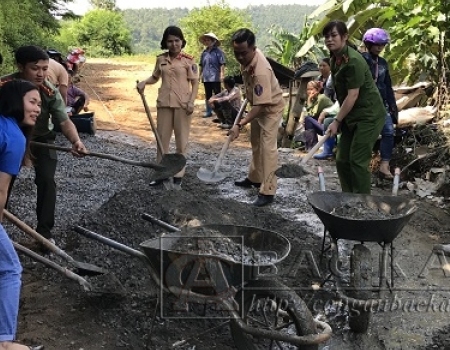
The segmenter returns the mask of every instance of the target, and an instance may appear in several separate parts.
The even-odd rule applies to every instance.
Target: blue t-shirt
[[[202,69],[203,82],[220,82],[220,67],[226,63],[224,52],[218,47],[213,47],[210,51],[206,50],[203,51],[200,60],[200,65]]]
[[[6,173],[14,176],[18,174],[20,169],[25,151],[26,143],[25,137],[18,125],[15,119],[2,116],[0,116],[0,172]]]

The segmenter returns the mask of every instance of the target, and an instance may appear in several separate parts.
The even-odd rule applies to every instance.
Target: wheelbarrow
[[[177,304],[194,302],[200,304],[215,304],[228,313],[231,332],[238,350],[271,349],[273,344],[292,344],[301,349],[317,349],[319,344],[328,340],[331,336],[331,329],[326,323],[315,321],[303,300],[287,287],[274,279],[274,275],[260,273],[262,269],[276,269],[275,265],[287,257],[290,250],[290,243],[284,236],[278,233],[253,227],[226,225],[207,225],[181,230],[164,223],[165,228],[175,232],[170,232],[161,237],[141,242],[139,251],[79,226],[74,227],[75,231],[89,238],[94,239],[145,261],[150,268],[150,275],[162,291],[178,297]],[[173,343],[171,347],[179,347],[193,338]],[[198,277],[206,273],[207,277],[204,280]],[[254,309],[255,301],[260,307]]]
[[[391,289],[394,285],[394,248],[393,241],[401,232],[404,227],[409,221],[417,208],[413,200],[392,196],[380,196],[324,191],[312,192],[308,197],[309,203],[323,224],[325,228],[322,244],[322,256],[326,250],[325,241],[328,233],[331,238],[330,247],[332,256],[329,262],[329,268],[331,273],[326,280],[330,280],[331,275],[335,278],[337,294],[350,308],[349,321],[350,330],[360,333],[365,333],[369,326],[371,315],[371,308],[379,304],[375,300],[371,300],[373,290],[372,283],[372,276],[371,251],[363,244],[367,242],[376,242],[382,247],[382,255],[379,270],[379,286],[374,290],[382,295],[386,285]],[[347,288],[343,285],[343,272],[339,268],[340,264],[338,256],[338,239],[342,239],[360,242],[354,245],[350,257],[350,282]],[[375,217],[367,219],[356,215],[344,215],[344,212],[337,211],[336,208],[354,208],[361,205],[378,213]],[[390,281],[387,281],[386,273],[388,258],[388,247],[390,247],[390,268],[391,274]]]

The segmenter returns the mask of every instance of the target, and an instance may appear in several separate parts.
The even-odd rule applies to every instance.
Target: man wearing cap
[[[277,135],[284,107],[284,102],[281,88],[270,64],[260,50],[256,48],[254,33],[248,29],[244,28],[235,32],[232,37],[233,48],[236,59],[241,64],[241,71],[245,86],[246,98],[252,107],[245,117],[230,129],[229,133],[234,135],[234,139],[238,137],[240,129],[246,124],[251,123],[251,134],[252,158],[248,174],[244,180],[236,181],[234,185],[246,188],[259,187],[258,197],[252,204],[258,207],[264,206],[273,202],[277,186],[277,179],[274,173],[278,167]]]
[[[205,99],[206,111],[204,117],[207,118],[212,116],[212,109],[208,102],[208,101],[212,96],[221,92],[221,83],[224,77],[224,69],[226,61],[224,52],[219,48],[220,44],[220,41],[214,33],[210,32],[200,36],[199,41],[207,48],[202,52],[199,65],[200,67],[200,78],[204,84],[205,94]]]

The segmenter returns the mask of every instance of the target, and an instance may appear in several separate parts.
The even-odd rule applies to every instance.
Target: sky
[[[149,8],[164,7],[169,9],[178,7],[189,8],[201,7],[218,3],[214,0],[199,0],[167,1],[164,5],[164,1],[154,0],[116,0],[116,6],[122,9],[132,9]],[[233,8],[244,8],[248,6],[267,5],[277,5],[296,4],[317,6],[323,3],[326,0],[227,0],[225,2]],[[81,15],[90,10],[89,0],[75,0],[73,3],[66,6],[77,14]]]

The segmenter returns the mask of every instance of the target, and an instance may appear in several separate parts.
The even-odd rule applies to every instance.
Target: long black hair
[[[24,96],[30,91],[35,90],[39,91],[38,87],[34,84],[26,80],[17,79],[5,82],[0,87],[0,115],[4,117],[12,118],[16,120],[26,139],[26,155],[30,155],[29,143],[34,127],[30,126],[21,125],[24,119]]]

